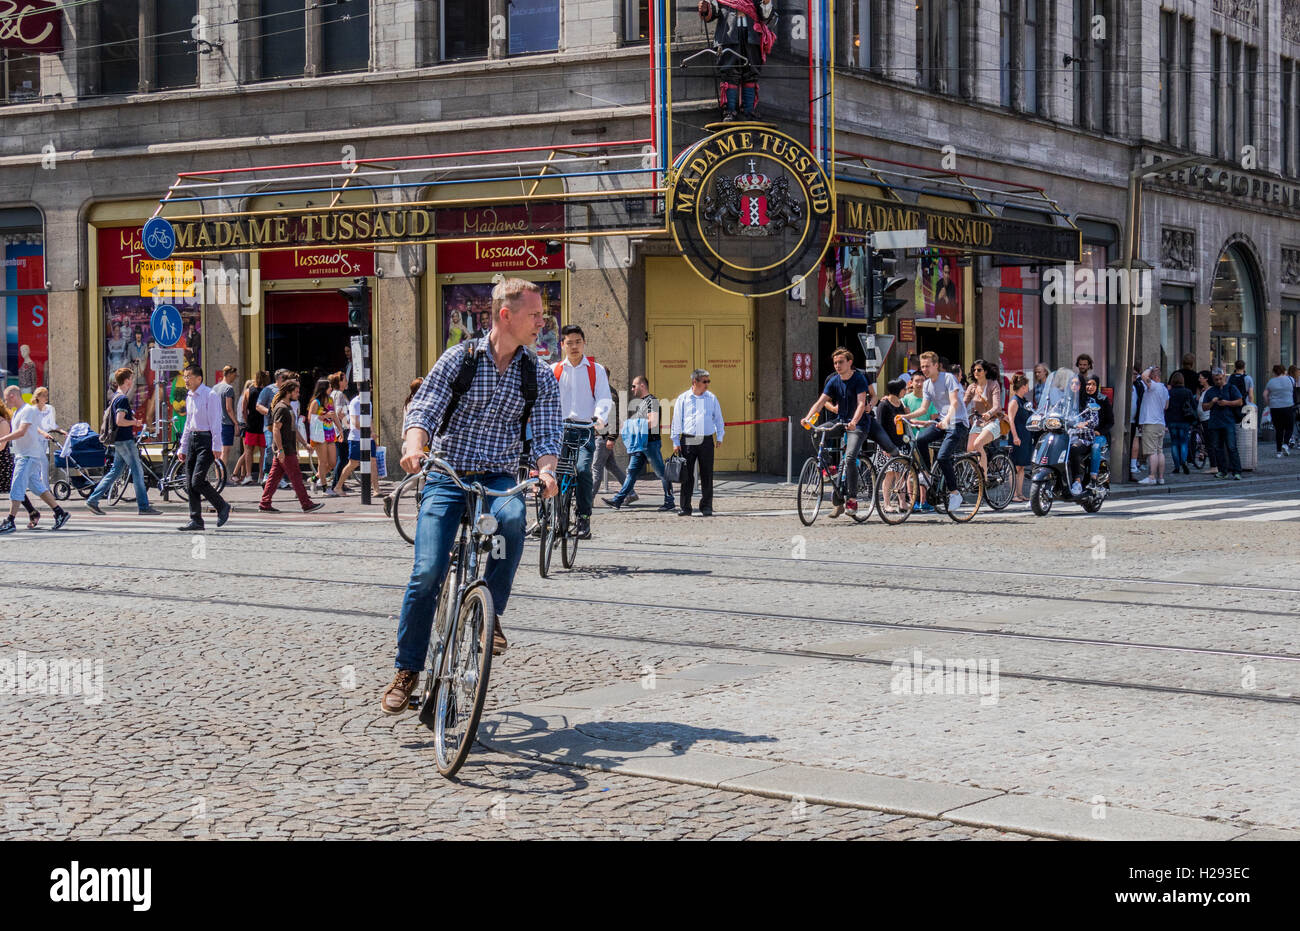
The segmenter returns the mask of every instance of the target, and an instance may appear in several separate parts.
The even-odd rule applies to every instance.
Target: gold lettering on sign
[[[57,13],[57,8],[41,9],[26,5],[19,11],[17,0],[0,0],[0,39],[7,42],[15,40],[26,45],[39,45],[50,36],[54,28],[54,23],[48,21],[40,35],[30,36],[24,33],[24,19],[28,14]]]

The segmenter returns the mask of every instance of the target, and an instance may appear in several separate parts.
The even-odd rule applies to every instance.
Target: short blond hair
[[[931,351],[922,352],[919,358],[922,361],[930,361],[935,364],[938,364],[939,360],[938,353]]]
[[[510,278],[501,282],[494,287],[492,293],[492,313],[494,320],[502,307],[508,305],[512,307],[526,293],[541,293],[540,286],[532,282],[518,278]]]
[[[49,392],[47,387],[42,385],[35,388],[32,393],[32,398],[34,399],[43,392],[48,399]]]

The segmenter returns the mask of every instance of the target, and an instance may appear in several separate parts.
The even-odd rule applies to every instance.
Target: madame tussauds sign
[[[62,25],[59,5],[51,0],[0,0],[0,47],[31,52],[62,52]]]

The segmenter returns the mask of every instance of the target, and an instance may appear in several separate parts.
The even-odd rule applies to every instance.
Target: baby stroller
[[[51,481],[51,490],[57,500],[67,500],[74,488],[82,498],[88,498],[111,464],[111,454],[88,423],[77,423],[72,426],[62,447],[56,450],[54,457],[55,468],[62,471],[64,477]]]

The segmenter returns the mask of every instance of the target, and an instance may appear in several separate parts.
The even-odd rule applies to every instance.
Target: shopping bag
[[[385,478],[387,474],[386,471],[386,448],[382,446],[377,446],[374,450],[374,459],[375,473],[378,478]]]

